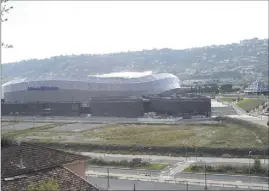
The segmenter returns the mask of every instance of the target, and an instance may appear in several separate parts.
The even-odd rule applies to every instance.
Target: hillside
[[[7,64],[3,64],[3,76],[4,80],[16,77],[39,77],[43,75],[53,75],[69,77],[70,76],[76,76],[85,77],[91,74],[115,72],[116,71],[141,71],[150,70],[156,72],[168,72],[173,73],[184,79],[219,79],[228,78],[236,80],[251,80],[259,76],[265,78],[268,76],[268,39],[256,39],[245,40],[232,44],[215,46],[211,46],[181,50],[166,49],[152,50],[147,50],[132,52],[126,52],[98,55],[83,55],[61,56],[53,57],[48,59],[36,60],[30,60]]]

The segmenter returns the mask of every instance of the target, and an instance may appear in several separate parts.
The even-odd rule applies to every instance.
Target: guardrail
[[[118,177],[120,176],[109,176],[110,179],[130,180],[140,181],[155,182],[159,182],[170,183],[188,185],[194,185],[205,186],[205,183],[204,181],[184,181],[169,179],[165,179],[161,181],[157,178],[146,177],[144,178],[139,178],[124,176]],[[216,183],[212,183],[208,182],[206,185],[208,187],[218,187],[237,188],[253,189],[258,190],[268,190],[268,186],[247,185],[239,184],[228,184]],[[93,177],[104,178],[108,178],[108,176],[106,175],[88,174],[87,173],[86,177]]]

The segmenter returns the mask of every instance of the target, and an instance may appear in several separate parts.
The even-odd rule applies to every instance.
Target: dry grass
[[[218,147],[242,147],[260,147],[268,144],[268,129],[258,128],[245,128],[244,126],[231,124],[224,124],[204,125],[195,124],[191,125],[118,125],[113,125],[102,128],[94,132],[90,132],[84,135],[85,137],[92,138],[100,138],[90,143],[107,144],[131,145],[135,144],[151,146],[182,146],[186,145],[191,147],[195,146]]]
[[[130,145],[159,146],[173,146],[178,147],[182,146],[195,147],[233,148],[245,148],[254,147],[259,148],[268,145],[268,128],[252,127],[238,124],[220,123],[215,124],[191,124],[169,125],[144,125],[132,124],[124,125],[122,124],[108,125],[97,129],[80,132],[57,132],[51,131],[51,126],[44,128],[34,128],[18,132],[14,132],[13,136],[17,138],[28,139],[37,139],[46,142],[52,142],[87,143],[105,145]]]

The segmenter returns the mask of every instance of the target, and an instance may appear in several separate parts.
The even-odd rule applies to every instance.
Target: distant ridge
[[[2,65],[3,71],[3,80],[11,79],[15,77],[23,77],[49,75],[54,75],[66,77],[77,76],[85,77],[89,75],[126,71],[139,72],[145,71],[162,72],[168,72],[178,75],[182,78],[190,76],[197,78],[232,78],[241,79],[249,77],[267,77],[268,71],[263,69],[268,69],[268,39],[261,39],[256,38],[225,45],[215,45],[197,48],[193,48],[181,50],[175,50],[166,48],[162,49],[146,50],[141,51],[113,53],[109,54],[87,55],[58,56],[47,59],[38,60],[36,59],[7,64]]]

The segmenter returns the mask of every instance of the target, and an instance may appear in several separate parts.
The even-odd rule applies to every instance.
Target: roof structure
[[[24,175],[14,177],[10,178],[6,178],[2,179],[1,184],[1,190],[9,191],[20,190],[27,190],[28,185],[32,183],[39,183],[47,180],[53,178],[58,183],[60,190],[66,190],[93,191],[98,191],[98,188],[94,186],[88,182],[67,169],[63,167],[56,167],[54,168],[41,170]]]
[[[46,180],[49,178],[54,178],[59,185],[61,190],[99,190],[81,177],[70,171],[63,165],[77,161],[84,161],[88,159],[88,157],[66,152],[29,143],[24,142],[20,144],[11,144],[1,148],[1,190],[26,190],[28,185],[33,182],[36,183],[40,181]]]
[[[268,92],[269,90],[269,88],[267,84],[263,81],[259,79],[255,81],[249,86],[244,90],[244,92],[249,93],[257,93]]]

